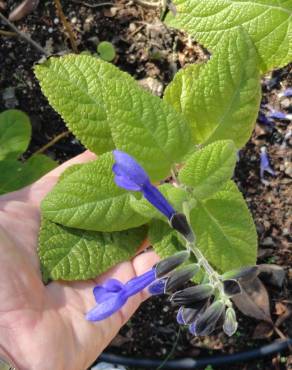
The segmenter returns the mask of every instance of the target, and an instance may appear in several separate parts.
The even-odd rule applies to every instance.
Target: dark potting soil
[[[170,358],[210,356],[216,354],[229,354],[256,348],[282,337],[292,336],[291,315],[292,311],[291,284],[292,273],[291,240],[291,214],[292,154],[291,121],[275,120],[271,126],[257,122],[251,139],[240,152],[234,178],[245,198],[255,220],[259,239],[258,263],[276,264],[285,270],[286,278],[280,287],[273,286],[270,280],[265,281],[268,292],[274,328],[265,323],[238,313],[239,327],[238,332],[230,338],[220,332],[205,338],[192,337],[184,328],[179,331],[175,318],[176,311],[164,297],[155,297],[145,302],[112,342],[107,351],[128,356],[165,359],[170,354]],[[115,47],[117,54],[114,64],[130,74],[153,93],[160,95],[178,70],[187,64],[208,60],[208,53],[186,34],[166,28],[160,20],[157,10],[136,5],[131,1],[118,1],[112,5],[97,5],[104,2],[72,0],[62,2],[63,10],[74,31],[79,51],[89,51],[95,54],[97,43],[106,40],[112,42]],[[33,127],[32,139],[26,156],[30,155],[66,129],[61,118],[50,106],[41,92],[33,73],[32,67],[41,57],[40,53],[29,44],[15,36],[3,36],[0,31],[0,112],[12,106],[25,111],[30,117]],[[48,52],[55,54],[71,51],[70,42],[51,1],[42,1],[34,12],[14,24],[22,31],[26,32]],[[267,112],[269,107],[288,113],[292,113],[291,100],[278,97],[292,82],[291,65],[263,77],[262,84],[263,92],[262,109]],[[292,365],[292,357],[286,353],[259,360],[229,366],[228,370],[287,369]],[[46,151],[47,155],[62,162],[80,153],[85,149],[71,134]],[[266,146],[276,176],[267,175],[263,181],[259,175],[259,153],[262,146]],[[0,3],[6,6],[5,16],[15,7],[17,2],[8,0]],[[7,88],[12,88],[12,99],[7,100]],[[10,31],[8,27],[1,22],[0,30]],[[220,370],[227,369],[220,365]]]

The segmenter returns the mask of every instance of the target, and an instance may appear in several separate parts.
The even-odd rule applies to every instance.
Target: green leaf
[[[249,139],[255,123],[259,107],[261,95],[259,72],[257,66],[257,58],[255,50],[248,36],[243,30],[239,29],[236,33],[223,37],[214,54],[206,64],[189,66],[177,73],[172,83],[167,87],[164,98],[168,102],[180,113],[186,118],[191,128],[193,141],[197,144],[210,143],[217,140],[228,139],[233,140],[238,148],[242,147]]]
[[[48,99],[50,104],[62,117],[69,128],[80,140],[86,147],[96,153],[102,153],[114,148],[108,121],[110,118],[107,113],[104,99],[102,91],[103,79],[110,78],[112,71],[108,69],[108,64],[103,63],[95,58],[90,56],[84,55],[77,56],[73,55],[69,55],[59,58],[51,58],[44,63],[35,66],[35,74],[39,81],[43,92]],[[111,76],[114,80],[119,77],[115,74]]]
[[[171,228],[168,224],[159,220],[152,220],[149,225],[148,238],[155,251],[160,257],[161,259],[166,258],[175,254],[176,253],[186,249],[185,244],[181,239],[176,231]],[[201,281],[203,275],[200,271],[192,280],[197,283]],[[192,255],[186,263],[187,264],[196,262],[196,258]]]
[[[188,160],[182,169],[179,174],[179,181],[188,186],[192,187],[192,192],[196,199],[204,199],[209,197],[220,189],[232,176],[236,161],[236,147],[232,141],[217,141],[194,153]]]
[[[100,57],[104,60],[110,62],[115,58],[116,54],[115,49],[112,43],[111,42],[103,41],[98,44],[97,51]]]
[[[24,112],[17,110],[12,109],[4,111],[0,115],[0,160],[8,156],[12,155],[16,158],[24,152],[27,148],[31,135],[31,127],[30,123],[29,118]]]
[[[56,224],[44,218],[41,225],[39,240],[39,247],[38,251],[44,280],[52,279],[56,280],[60,279],[65,280],[84,280],[94,278],[111,267],[120,262],[130,259],[145,238],[146,234],[146,228],[142,227],[114,233],[104,233],[74,229]]]
[[[134,156],[147,171],[153,180],[161,179],[168,175],[170,168],[174,162],[178,162],[189,149],[190,143],[190,137],[187,125],[181,115],[165,102],[143,90],[130,75],[121,71],[113,65],[96,58],[84,55],[70,55],[60,58],[51,58],[43,64],[36,66],[35,71],[43,91],[50,103],[62,116],[69,127],[85,146],[98,154],[112,149],[116,147]]]
[[[174,208],[174,209],[178,211],[182,211],[182,205],[184,201],[186,201],[188,196],[186,191],[183,189],[175,187],[167,183],[166,183],[158,187],[160,191],[170,203]],[[162,214],[150,203],[143,197],[139,199],[134,197],[130,197],[130,203],[131,207],[138,213],[143,216],[147,218],[155,218],[160,219],[166,222],[168,221],[166,217]]]
[[[58,183],[43,201],[41,207],[43,215],[50,220],[65,226],[88,230],[99,231],[118,231],[139,226],[147,222],[146,218],[139,215],[130,207],[130,198],[140,193],[131,193],[120,188],[114,183],[114,176],[112,169],[114,161],[112,153],[104,153],[99,159],[83,164],[65,171]]]
[[[198,202],[196,207],[192,209],[190,215],[191,223],[196,235],[198,246],[209,262],[221,273],[244,266],[255,264],[256,260],[257,244],[257,236],[255,227],[251,216],[244,200],[236,185],[231,180],[222,190],[213,195],[210,199]]]
[[[158,220],[152,220],[149,225],[148,237],[151,244],[156,252],[162,259],[170,256],[180,251],[185,249],[184,243],[178,238],[178,233],[174,230],[166,223],[162,221]]]
[[[11,158],[0,160],[0,171],[1,175],[0,184],[0,194],[2,194],[10,192],[15,191],[33,183],[48,172],[56,167],[59,164],[48,157],[44,155],[38,154],[39,155],[34,155],[24,162],[21,162]]]
[[[274,68],[283,66],[291,61],[292,55],[292,24],[291,20],[292,8],[292,0],[256,0],[252,1],[242,0],[210,0],[206,1],[196,0],[174,0],[178,15],[175,18],[171,17],[167,20],[168,25],[182,29],[188,32],[198,41],[211,50],[215,50],[222,37],[235,32],[238,27],[242,26],[249,34],[255,46],[260,57],[261,68],[264,73]]]

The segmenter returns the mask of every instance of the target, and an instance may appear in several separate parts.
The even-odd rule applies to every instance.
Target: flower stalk
[[[195,335],[209,335],[223,319],[223,329],[228,336],[233,335],[237,328],[237,321],[230,297],[240,293],[241,289],[236,277],[237,271],[228,277],[220,275],[209,263],[204,255],[196,245],[196,239],[190,223],[190,210],[194,202],[183,202],[183,213],[177,212],[163,195],[150,181],[149,177],[141,165],[132,157],[126,153],[115,149],[113,153],[115,161],[113,168],[115,185],[130,191],[138,191],[157,209],[167,218],[172,229],[177,231],[184,238],[186,250],[177,253],[159,262],[149,271],[140,276],[134,278],[124,284],[114,279],[110,279],[103,284],[95,287],[94,294],[97,305],[87,315],[87,319],[91,321],[97,321],[105,319],[117,311],[127,302],[128,298],[136,294],[147,287],[149,292],[154,295],[159,294],[169,294],[173,304],[180,306],[176,320],[183,325],[188,325],[189,331]],[[201,268],[208,278],[200,284],[182,289],[185,283],[190,281]],[[239,276],[254,274],[252,268],[239,271]],[[182,264],[189,259],[191,253],[195,256],[197,263]],[[175,178],[175,182],[178,187],[183,187]]]

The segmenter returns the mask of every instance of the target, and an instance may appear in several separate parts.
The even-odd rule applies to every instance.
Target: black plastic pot
[[[292,339],[285,340],[276,341],[271,344],[263,346],[259,348],[230,355],[210,356],[198,359],[188,358],[184,358],[176,360],[164,361],[152,359],[141,359],[121,356],[104,352],[98,359],[99,361],[103,361],[114,364],[118,364],[128,366],[133,366],[141,368],[147,368],[154,369],[158,367],[160,369],[174,369],[178,370],[189,369],[197,369],[209,365],[215,366],[220,365],[225,365],[240,362],[246,362],[253,359],[257,359],[271,355],[276,353],[280,353],[292,345]]]

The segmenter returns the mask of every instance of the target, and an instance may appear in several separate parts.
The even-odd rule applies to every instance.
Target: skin
[[[108,278],[113,277],[125,282],[151,268],[159,260],[153,251],[139,254],[131,261],[121,263],[102,275],[93,280],[81,282],[52,282],[45,286],[42,282],[37,251],[37,241],[40,222],[40,202],[56,183],[60,174],[70,165],[92,160],[96,157],[88,151],[60,166],[30,186],[18,191],[0,197],[0,358],[6,358],[13,362],[19,370],[83,370],[88,368],[114,337],[122,325],[127,321],[147,296],[145,291],[131,297],[122,309],[104,321],[92,323],[85,320],[84,314],[96,304],[92,292],[93,287]]]

